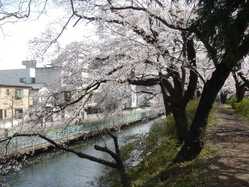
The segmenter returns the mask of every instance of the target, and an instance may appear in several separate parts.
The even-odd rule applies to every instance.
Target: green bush
[[[249,98],[244,98],[241,102],[235,103],[232,104],[232,106],[238,114],[239,114],[247,118],[248,120],[249,118]]]
[[[237,100],[235,96],[231,96],[226,102],[226,104],[232,105],[237,102]]]

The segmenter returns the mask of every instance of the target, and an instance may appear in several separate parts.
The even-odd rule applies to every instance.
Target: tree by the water
[[[211,77],[205,84],[199,104],[187,138],[184,143],[176,158],[177,162],[181,161],[192,160],[200,153],[204,145],[204,137],[208,116],[217,95],[224,83],[235,66],[237,66],[240,62],[249,52],[249,34],[248,30],[249,24],[249,2],[245,0],[238,1],[220,0],[216,0],[206,1],[200,0],[198,4],[198,16],[192,23],[189,29],[193,31],[196,35],[203,43],[207,50],[209,55],[216,67],[216,68]]]
[[[144,76],[144,72],[139,72],[138,77],[152,78],[161,77],[161,83],[167,83],[162,86],[169,94],[172,90],[171,96],[175,94],[168,84],[168,79],[175,89],[179,87],[179,93],[183,95],[185,83],[185,72],[181,67],[187,67],[179,65],[179,61],[184,60],[183,50],[178,51],[175,49],[185,49],[181,46],[189,45],[188,49],[193,48],[193,41],[200,41],[205,48],[209,58],[214,65],[214,70],[208,81],[205,81],[200,100],[194,119],[191,124],[188,134],[183,136],[184,143],[175,160],[177,162],[191,160],[198,156],[204,145],[204,141],[205,131],[209,114],[213,104],[218,94],[228,77],[234,69],[249,52],[249,2],[246,0],[238,0],[234,1],[226,0],[186,0],[154,0],[137,1],[129,0],[122,1],[112,0],[100,0],[84,1],[71,0],[67,1],[56,1],[58,6],[65,6],[69,11],[70,17],[56,39],[62,35],[64,30],[70,21],[75,20],[75,24],[79,24],[82,21],[95,23],[99,30],[104,35],[112,38],[115,33],[122,37],[122,42],[126,38],[126,42],[134,41],[142,45],[130,45],[125,49],[130,52],[137,53],[136,58],[127,58],[125,62],[132,62],[129,67],[136,66],[138,61],[151,68],[143,68],[148,75]],[[30,16],[32,8],[34,8],[34,1],[16,0],[16,4],[17,12],[15,8],[3,10],[9,4],[2,4],[1,9],[0,20],[13,19],[25,19]],[[188,85],[194,87],[189,91],[191,98],[195,87],[196,77],[190,78],[191,74],[195,72],[195,64],[198,68],[199,65],[194,54],[186,53],[185,59],[192,64],[189,74]],[[173,98],[164,97],[166,107],[169,99],[172,107]],[[179,39],[179,35],[186,33],[186,40]],[[157,74],[151,74],[152,67],[156,70]],[[183,118],[179,121],[184,124],[187,120]],[[179,79],[184,80],[182,85],[179,85]],[[118,49],[124,49],[121,44]],[[107,82],[106,78],[101,83]],[[123,63],[120,67],[126,67]],[[195,82],[190,85],[190,81]],[[185,40],[185,44],[181,43]]]

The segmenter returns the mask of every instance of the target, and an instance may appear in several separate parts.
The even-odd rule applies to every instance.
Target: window
[[[4,110],[4,119],[8,118],[7,117],[7,110]]]
[[[19,119],[23,117],[23,109],[21,108],[17,108],[19,109],[15,109],[15,118]]]
[[[7,111],[2,109],[0,109],[0,120],[6,119],[7,117]]]
[[[21,89],[16,89],[15,92],[15,98],[18,99],[22,99],[23,95],[23,90]]]
[[[3,111],[4,110],[0,109],[0,120],[4,119],[3,118]]]
[[[10,95],[10,90],[8,89],[6,89],[6,94],[7,96]]]
[[[23,77],[19,79],[19,82],[22,83],[26,83],[26,79],[27,78]]]
[[[31,83],[34,84],[35,82],[35,78],[33,76],[31,79]]]

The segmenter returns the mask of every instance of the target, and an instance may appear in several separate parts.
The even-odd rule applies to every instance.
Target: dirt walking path
[[[248,122],[242,119],[237,115],[235,113],[231,107],[224,105],[219,107],[216,114],[218,118],[217,125],[208,130],[208,139],[219,148],[218,156],[211,160],[208,168],[210,175],[210,180],[209,187],[249,187],[249,120]]]

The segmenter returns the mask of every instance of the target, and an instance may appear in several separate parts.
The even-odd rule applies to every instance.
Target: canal
[[[39,160],[28,166],[23,168],[19,171],[11,174],[5,178],[7,184],[11,187],[85,187],[96,186],[96,179],[102,175],[106,170],[105,166],[83,159],[79,158],[71,153],[57,153],[51,154],[41,156]],[[77,145],[76,149],[89,154],[97,156],[101,158],[109,159],[109,156],[103,153],[95,151],[93,147],[94,144],[102,145],[107,144],[109,148],[112,146],[112,142],[110,138],[106,137],[107,138],[98,138],[98,139],[89,141],[88,144],[84,143]],[[140,134],[140,135],[148,132],[150,128],[154,121],[150,121],[143,124],[134,126],[120,132],[118,136],[119,136],[120,145],[123,145],[127,143],[128,137]]]

